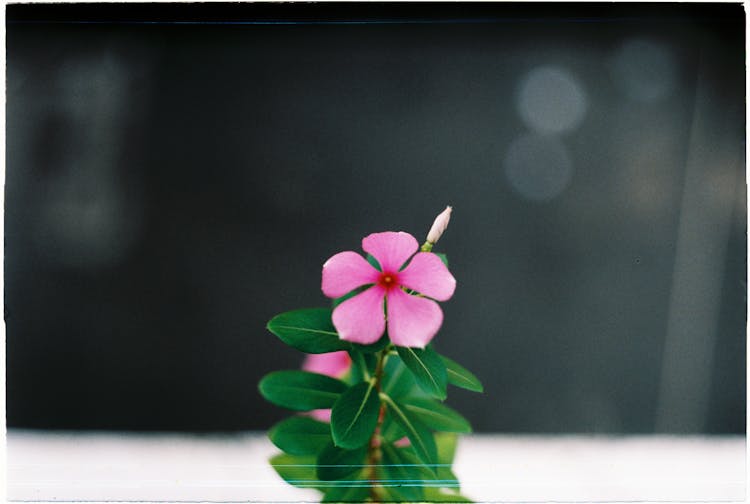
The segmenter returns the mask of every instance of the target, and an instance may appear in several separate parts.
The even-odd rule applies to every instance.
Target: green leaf
[[[458,438],[456,433],[439,432],[434,434],[437,447],[438,457],[438,462],[441,464],[452,464],[454,459]]]
[[[374,343],[368,345],[364,345],[356,343],[351,344],[353,348],[364,353],[370,354],[375,353],[381,350],[387,346],[390,341],[386,331],[380,339]]]
[[[311,418],[302,416],[294,416],[277,423],[269,432],[269,438],[278,448],[287,453],[295,455],[315,455],[321,451],[321,449],[331,442],[331,433],[329,424],[317,421]]]
[[[407,347],[396,347],[399,355],[405,364],[414,376],[418,385],[427,393],[442,400],[447,397],[446,389],[447,385],[446,369],[445,365],[436,352],[429,346],[423,350]]]
[[[331,408],[347,388],[346,384],[339,380],[320,374],[294,370],[292,371],[276,371],[268,374],[259,382],[259,389],[264,398],[274,404],[293,410],[302,411]]]
[[[437,475],[437,478],[440,482],[440,486],[444,488],[448,488],[452,490],[460,490],[460,483],[455,475],[449,466],[438,466],[436,471]]]
[[[390,444],[384,444],[381,448],[382,452],[383,474],[387,480],[381,483],[387,487],[394,485],[398,490],[399,496],[411,502],[422,501],[424,497],[423,487],[426,479],[432,479],[432,475],[424,471],[422,467],[410,463],[407,459],[402,456],[402,453]]]
[[[368,381],[374,373],[377,358],[371,354],[366,354],[353,349],[350,349],[349,353],[352,363],[351,370],[352,384],[358,383],[362,381]]]
[[[460,485],[455,475],[452,471],[450,466],[450,462],[446,462],[440,459],[440,454],[438,454],[438,464],[434,467],[434,472],[426,466],[421,464],[412,446],[409,446],[401,448],[397,448],[405,462],[415,466],[419,466],[422,471],[424,481],[429,481],[429,486],[446,488],[452,491],[456,491],[460,490]]]
[[[437,454],[439,466],[437,468],[437,478],[453,484],[445,486],[455,490],[460,490],[460,483],[455,475],[452,471],[450,466],[453,462],[458,439],[458,435],[454,433],[439,432],[435,434],[435,439],[437,447]]]
[[[477,392],[483,392],[483,386],[477,377],[466,369],[451,359],[447,357],[440,355],[440,358],[445,365],[447,373],[448,382],[458,387]]]
[[[413,415],[421,421],[432,430],[451,432],[468,433],[472,431],[470,423],[461,415],[456,411],[446,405],[430,399],[411,398],[403,402],[405,408]]]
[[[370,254],[367,254],[366,259],[370,265],[371,265],[375,268],[380,271],[382,271],[382,268],[379,262],[375,257]]]
[[[381,390],[392,398],[400,398],[409,395],[414,395],[415,391],[420,390],[416,384],[416,380],[398,355],[389,355],[384,368],[383,378],[381,384]]]
[[[444,492],[439,488],[433,488],[425,488],[425,501],[439,503],[469,503],[474,502],[468,498],[457,493],[449,492]]]
[[[355,289],[338,298],[332,299],[332,308],[334,309],[345,301],[351,298],[364,291],[368,286],[363,286]]]
[[[364,481],[366,477],[363,470],[352,476],[351,481],[333,482],[327,482],[326,485],[332,485],[325,488],[325,493],[322,502],[353,502],[360,503],[365,501],[370,493],[370,483]]]
[[[386,502],[390,503],[397,502],[406,502],[410,503],[423,501],[422,496],[415,500],[413,497],[415,493],[423,494],[423,489],[420,487],[415,491],[413,486],[406,482],[391,479],[391,475],[387,473],[386,468],[381,465],[376,469],[376,478],[374,490],[378,498],[375,502]]]
[[[403,491],[409,487],[404,487],[403,484],[399,485],[389,483],[388,486],[379,487],[378,490],[380,497],[377,502],[398,503],[411,503],[415,501],[409,497],[408,492]]]
[[[267,327],[270,332],[277,336],[285,343],[303,352],[316,354],[350,349],[351,344],[340,339],[331,321],[331,309],[325,308],[311,308],[285,312],[274,317],[268,322]]]
[[[334,442],[338,447],[353,449],[366,444],[369,440],[377,424],[380,406],[378,395],[373,382],[361,382],[343,393],[333,406],[331,418],[331,428]]]
[[[317,488],[320,483],[316,475],[316,458],[313,456],[301,456],[285,454],[280,454],[273,456],[270,460],[270,464],[274,469],[285,481],[294,486],[302,488]]]
[[[363,468],[368,446],[363,446],[353,450],[344,449],[336,446],[332,443],[325,447],[317,457],[317,477],[324,481],[339,480],[344,478]]]
[[[402,487],[395,483],[391,483],[383,468],[378,468],[376,471],[376,479],[383,482],[374,486],[374,491],[377,498],[374,502],[392,503],[409,502],[413,502],[413,501],[400,493]]]
[[[437,478],[435,469],[440,467],[440,463],[430,466],[424,464],[417,455],[412,445],[403,447],[397,448],[403,458],[409,463],[415,466],[419,466],[425,480],[433,480]]]
[[[410,441],[413,448],[418,457],[423,463],[431,466],[436,463],[437,457],[437,450],[434,438],[430,430],[400,403],[384,394],[383,396],[394,419],[402,429]]]
[[[449,265],[448,259],[446,254],[442,253],[433,252],[434,254],[438,256],[445,266],[448,267]]]
[[[392,413],[387,412],[380,430],[380,434],[386,442],[392,443],[401,439],[407,435],[394,419]]]
[[[383,462],[376,470],[375,491],[379,497],[379,502],[412,502],[416,501],[433,502],[451,502],[451,498],[458,502],[472,502],[468,499],[457,493],[456,479],[449,467],[439,467],[438,470],[443,469],[437,476],[429,470],[427,466],[420,464],[412,448],[397,448],[384,444],[382,448]],[[450,491],[442,492],[438,489],[442,485]]]

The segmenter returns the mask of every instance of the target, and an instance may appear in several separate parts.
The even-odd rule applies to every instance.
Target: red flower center
[[[397,274],[388,272],[382,272],[377,283],[381,286],[387,289],[390,289],[398,285],[398,279]]]

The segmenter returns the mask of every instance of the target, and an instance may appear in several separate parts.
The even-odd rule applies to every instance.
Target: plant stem
[[[371,482],[375,481],[377,475],[376,472],[377,465],[380,461],[382,454],[380,448],[380,431],[384,419],[386,408],[385,402],[381,399],[377,424],[368,445],[368,450],[366,462],[369,468],[369,474],[368,478]],[[376,366],[374,374],[375,386],[379,396],[381,391],[381,383],[386,359],[393,345],[389,345],[379,352]],[[370,495],[373,502],[378,502],[378,496],[374,483],[370,488]]]

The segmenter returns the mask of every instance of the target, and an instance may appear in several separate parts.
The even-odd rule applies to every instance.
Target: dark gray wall
[[[542,432],[745,432],[746,219],[744,173],[744,16],[741,5],[672,6],[560,7],[477,6],[371,7],[231,7],[136,9],[9,6],[7,32],[7,135],[5,280],[7,339],[7,418],[9,427],[192,430],[264,429],[286,413],[261,401],[255,384],[266,371],[297,367],[303,358],[264,330],[265,321],[280,311],[328,303],[319,290],[321,264],[338,250],[359,250],[360,238],[374,231],[405,230],[422,239],[436,213],[449,203],[456,211],[439,249],[449,255],[459,290],[443,307],[446,321],[434,344],[476,372],[487,386],[484,396],[452,389],[448,402],[464,413],[479,431]],[[302,19],[302,24],[177,24],[166,21],[248,21]],[[314,23],[331,19],[379,21],[375,23]]]

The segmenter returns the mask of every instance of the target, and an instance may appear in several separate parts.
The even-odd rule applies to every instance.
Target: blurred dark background
[[[321,264],[337,251],[359,249],[362,236],[380,230],[405,230],[423,239],[435,215],[447,204],[455,206],[451,226],[436,249],[448,253],[458,287],[435,343],[439,350],[474,370],[487,387],[483,396],[452,388],[448,400],[481,431],[646,433],[655,432],[745,433],[746,243],[744,14],[742,4],[403,4],[63,5],[8,5],[7,54],[5,261],[8,427],[36,428],[219,431],[267,428],[287,412],[263,402],[256,389],[259,378],[273,369],[298,367],[303,357],[264,330],[266,321],[278,312],[328,303],[319,288]]]

